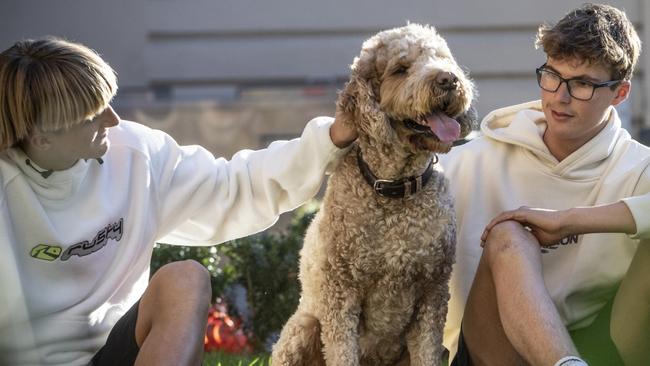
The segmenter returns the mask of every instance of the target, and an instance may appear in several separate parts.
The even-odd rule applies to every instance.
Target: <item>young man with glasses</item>
[[[632,237],[623,233],[588,235],[576,233],[561,237],[552,245],[540,241],[530,229],[515,221],[503,220],[489,229],[481,249],[483,228],[499,213],[525,205],[561,209],[579,206],[591,206],[624,200],[618,208],[639,222],[642,205],[637,200],[625,198],[650,192],[650,149],[633,140],[622,127],[615,107],[627,98],[631,89],[631,77],[640,52],[640,41],[632,25],[621,10],[605,5],[586,4],[569,13],[554,26],[540,28],[537,43],[546,52],[547,60],[537,71],[537,80],[541,90],[541,100],[500,109],[487,115],[481,124],[482,136],[440,158],[455,194],[458,223],[457,261],[451,280],[451,297],[444,341],[456,365],[585,365],[572,341],[568,331],[589,326],[608,301],[612,299],[635,254],[640,239],[650,237],[645,228]],[[626,360],[626,347],[618,347]],[[648,339],[637,339],[639,345]]]

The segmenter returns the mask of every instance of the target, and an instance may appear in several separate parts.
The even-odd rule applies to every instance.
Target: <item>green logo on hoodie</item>
[[[62,251],[62,248],[58,246],[52,246],[44,244],[40,244],[31,249],[30,255],[35,258],[44,260],[49,261],[53,261],[58,258]]]

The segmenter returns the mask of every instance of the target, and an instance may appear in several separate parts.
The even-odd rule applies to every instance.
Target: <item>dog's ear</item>
[[[358,101],[356,95],[356,86],[350,81],[345,83],[343,90],[340,91],[338,97],[336,104],[336,119],[342,121],[346,126],[358,129],[356,122],[356,113]]]
[[[477,111],[472,104],[467,111],[457,117],[456,119],[459,123],[461,127],[461,131],[460,136],[462,138],[466,137],[470,132],[478,128],[478,118]]]
[[[379,76],[375,66],[376,58],[376,47],[368,48],[364,47],[361,53],[360,57],[355,58],[352,66],[350,79],[339,94],[337,102],[337,118],[341,118],[343,122],[357,129],[357,131],[372,134],[373,126],[383,125],[383,120],[387,117],[380,111],[379,102]]]

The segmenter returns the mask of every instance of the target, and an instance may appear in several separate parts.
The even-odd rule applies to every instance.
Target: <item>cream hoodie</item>
[[[536,101],[497,110],[487,115],[481,124],[482,136],[453,150],[441,160],[454,195],[458,222],[456,261],[450,284],[451,296],[443,343],[451,352],[451,358],[456,353],[458,336],[465,303],[481,256],[480,237],[487,223],[502,211],[527,206],[557,209],[612,203],[625,198],[650,192],[650,149],[632,139],[622,127],[617,112],[612,108],[607,126],[596,136],[560,163],[553,157],[542,140],[546,125],[540,102]],[[563,321],[570,330],[588,326],[608,300],[612,298],[629,265],[639,242],[623,234],[588,234],[573,236],[563,239],[560,245],[543,250],[542,257],[545,283]],[[638,237],[649,237],[648,208],[650,200],[647,196],[626,200],[639,224]]]
[[[168,135],[135,123],[124,121],[108,131],[111,145],[101,164],[96,160],[80,161],[70,169],[55,172],[46,179],[25,163],[26,155],[19,149],[13,148],[0,154],[0,340],[0,365],[85,365],[104,343],[113,324],[140,298],[148,282],[153,242],[193,245],[210,245],[261,231],[276,221],[278,213],[295,208],[318,191],[327,167],[346,152],[333,145],[329,134],[332,118],[318,118],[310,122],[299,139],[274,142],[266,150],[242,150],[229,161],[214,156],[199,146],[180,146]]]

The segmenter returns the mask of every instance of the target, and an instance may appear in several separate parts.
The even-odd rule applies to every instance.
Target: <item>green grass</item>
[[[588,362],[590,366],[623,366],[623,363],[611,339],[609,326],[610,316],[613,300],[610,300],[606,306],[601,311],[593,323],[589,327],[571,332],[572,338],[582,357]]]
[[[592,325],[586,328],[571,332],[573,340],[583,358],[593,366],[622,366],[623,364],[609,336],[609,317],[611,310],[612,302],[611,300],[600,313]],[[270,355],[259,355],[243,356],[231,355],[223,353],[206,353],[204,359],[203,366],[271,366]]]
[[[259,355],[234,355],[218,352],[214,352],[210,353],[205,353],[202,366],[270,366],[270,356],[265,354]]]

